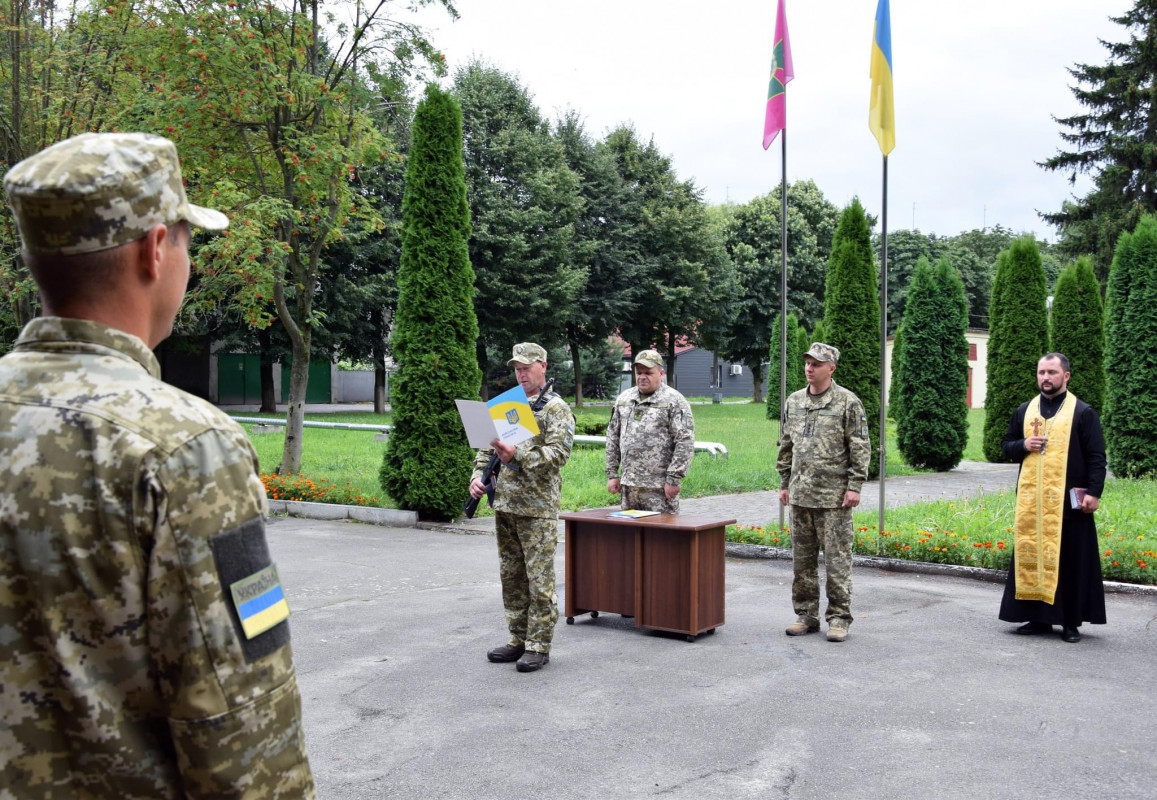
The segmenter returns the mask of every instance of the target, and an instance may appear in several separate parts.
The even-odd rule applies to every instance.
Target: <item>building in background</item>
[[[966,400],[969,409],[979,409],[984,407],[986,384],[987,347],[990,333],[986,330],[969,328],[966,332],[966,339],[969,346],[968,369],[968,386]],[[886,339],[885,352],[885,398],[887,399],[890,388],[894,337],[890,336]],[[835,377],[838,383],[838,369]]]

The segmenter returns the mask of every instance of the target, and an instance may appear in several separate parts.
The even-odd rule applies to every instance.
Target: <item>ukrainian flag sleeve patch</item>
[[[290,610],[275,565],[271,565],[258,572],[235,582],[230,585],[230,590],[246,639],[252,639],[289,618]]]
[[[210,540],[222,599],[246,662],[251,663],[290,643],[288,619],[290,612],[278,572],[271,557],[265,537],[264,519],[256,517],[236,528],[216,534]]]

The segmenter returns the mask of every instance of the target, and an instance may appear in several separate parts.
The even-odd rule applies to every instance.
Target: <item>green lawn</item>
[[[704,452],[697,452],[684,485],[683,497],[690,497],[778,488],[778,478],[774,466],[779,423],[765,419],[765,406],[748,403],[693,405],[697,440],[723,443],[729,451],[728,458],[715,458]],[[314,479],[325,478],[333,483],[350,484],[367,497],[376,497],[378,504],[388,507],[393,505],[378,486],[377,475],[386,443],[374,441],[373,432],[306,428],[303,434],[303,473]],[[563,509],[572,510],[616,504],[617,498],[607,493],[602,445],[577,445],[563,473]],[[272,472],[280,462],[284,439],[283,433],[251,434],[252,425],[244,424],[259,455],[262,472]],[[339,413],[311,416],[316,421],[379,425],[389,424],[390,416],[367,413]],[[895,445],[894,424],[889,421],[887,475],[896,476],[917,472],[902,461]],[[968,459],[981,459],[980,446],[984,413],[972,412]],[[610,405],[586,406],[580,412],[583,417],[610,418]],[[283,419],[283,415],[263,414],[243,414],[249,416]]]
[[[919,504],[889,510],[881,548],[876,511],[857,512],[857,552],[925,561],[1006,569],[1011,548],[1012,492],[1003,492],[958,500]],[[779,485],[774,465],[778,424],[765,419],[762,404],[693,405],[697,440],[723,443],[730,456],[717,459],[706,453],[697,453],[684,485],[683,497],[773,489]],[[1097,518],[1102,544],[1102,564],[1106,579],[1157,584],[1157,483],[1149,481],[1109,480]],[[376,480],[386,442],[376,442],[373,432],[306,428],[303,435],[303,472],[311,479],[349,485],[382,506],[392,507]],[[563,509],[572,510],[617,504],[617,498],[605,492],[603,446],[577,445],[563,473]],[[281,459],[284,434],[252,434],[250,424],[245,424],[260,458],[262,472],[273,471]],[[790,540],[774,531],[732,526],[730,540],[789,547]],[[965,460],[981,461],[984,411],[972,410]],[[388,425],[390,417],[365,413],[344,413],[312,416],[316,421]],[[902,461],[894,443],[894,424],[888,423],[888,476],[917,472]],[[610,418],[611,406],[589,406],[581,410],[582,416]],[[245,414],[283,420],[282,415]]]
[[[1014,493],[1010,490],[954,500],[914,504],[888,510],[884,535],[878,536],[878,513],[874,510],[858,512],[854,515],[856,530],[855,553],[916,561],[1002,569],[1009,567],[1013,543],[1011,527],[1014,515]],[[1097,517],[1103,575],[1105,579],[1144,584],[1157,584],[1157,482],[1119,479],[1108,480]],[[775,528],[729,526],[728,540],[790,548],[790,534],[782,534]]]

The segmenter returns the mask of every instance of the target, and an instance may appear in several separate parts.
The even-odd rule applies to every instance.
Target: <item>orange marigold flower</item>
[[[1002,541],[998,541],[997,544],[997,548],[1002,550],[1006,549],[1006,544]]]
[[[1111,549],[1105,551],[1104,554],[1106,557],[1111,556],[1112,552]]]

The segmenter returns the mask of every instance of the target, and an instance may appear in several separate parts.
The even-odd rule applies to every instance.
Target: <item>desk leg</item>
[[[634,534],[635,561],[634,582],[634,602],[635,628],[643,628],[644,605],[643,546],[643,528],[636,528]]]
[[[567,624],[573,624],[574,614],[573,588],[574,572],[574,550],[575,524],[569,520],[565,522],[564,566],[565,599],[564,608]]]
[[[698,531],[691,532],[690,549],[689,602],[690,620],[689,627],[692,635],[688,637],[688,641],[693,641],[699,630],[699,593],[700,589],[699,572],[700,561],[699,557],[700,535]]]

